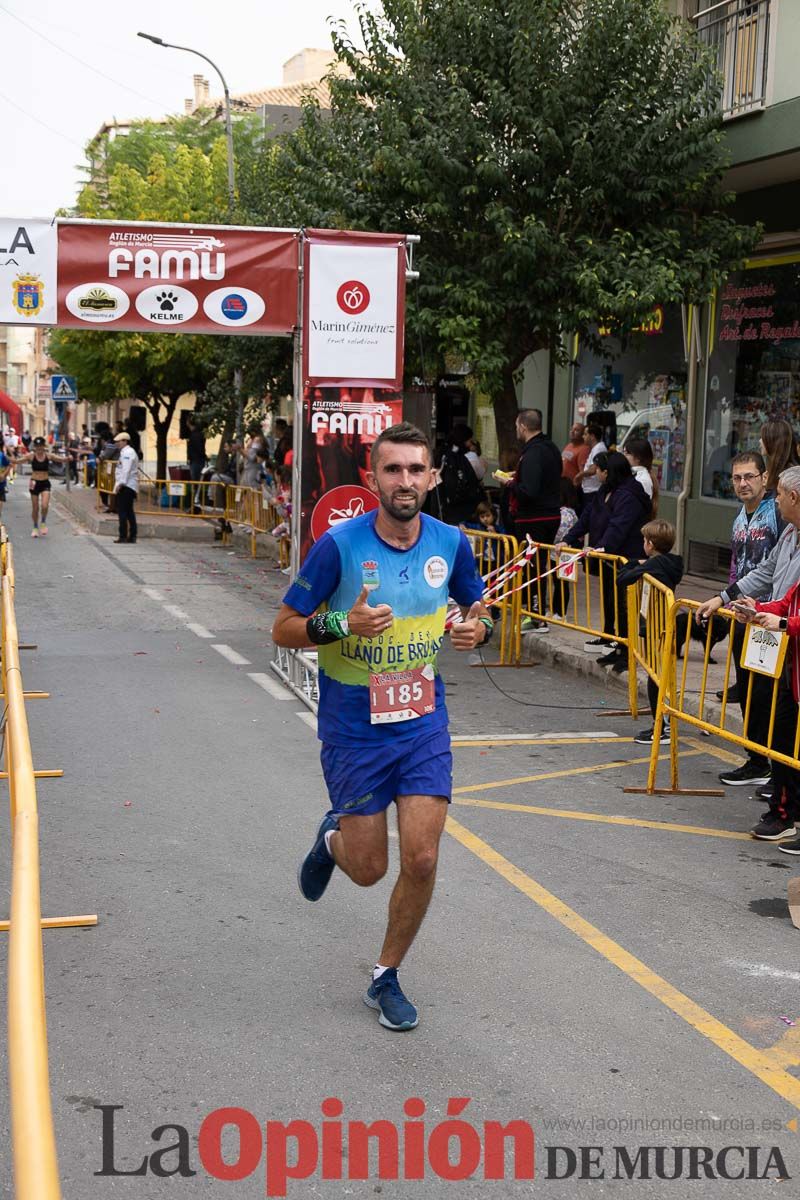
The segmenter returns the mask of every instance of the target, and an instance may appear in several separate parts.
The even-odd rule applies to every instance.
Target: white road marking
[[[293,700],[295,697],[292,692],[265,673],[248,673],[248,677],[252,680],[273,698],[282,701]]]
[[[200,638],[208,639],[212,639],[215,635],[204,626],[193,622],[188,622],[186,626],[190,631]]]
[[[477,741],[487,741],[496,740],[506,742],[536,740],[537,735],[529,733],[525,734],[485,734],[462,734],[451,731],[451,738],[460,742]],[[544,733],[537,736],[550,741],[578,738],[598,738],[607,739],[621,737],[612,731],[606,731],[578,732],[565,732],[561,731]]]
[[[317,730],[317,719],[310,710],[302,710],[304,711],[295,712],[299,719],[309,726],[315,733]]]
[[[730,960],[730,964],[748,975],[759,978],[765,977],[779,979],[785,979],[793,981],[800,981],[800,972],[786,970],[763,963],[756,963],[738,960]]]
[[[213,644],[211,648],[219,653],[230,662],[234,665],[241,666],[248,665],[252,665],[250,661],[241,655],[226,644]]]
[[[165,611],[177,619],[183,621],[190,621],[190,615],[177,606],[167,604],[164,604]]]
[[[163,602],[164,597],[156,589],[145,587],[142,590],[144,595],[157,602]]]

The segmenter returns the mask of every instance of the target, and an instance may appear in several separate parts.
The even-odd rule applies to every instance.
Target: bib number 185
[[[416,719],[435,710],[435,674],[431,665],[407,671],[370,675],[370,719],[372,724],[399,722]]]

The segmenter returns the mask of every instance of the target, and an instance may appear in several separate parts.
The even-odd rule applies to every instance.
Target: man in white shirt
[[[580,486],[583,496],[584,506],[600,488],[601,484],[594,462],[598,454],[602,452],[607,452],[607,448],[603,440],[602,430],[599,426],[589,423],[586,428],[583,435],[584,443],[590,447],[589,453],[584,468],[575,475],[574,482],[576,486]]]
[[[138,491],[139,458],[130,444],[130,435],[125,431],[116,435],[113,441],[121,446],[119,457],[116,464],[115,486],[114,491],[117,498],[117,510],[119,525],[119,537],[114,541],[118,544],[134,544],[137,539],[137,524],[134,508],[134,504]]]

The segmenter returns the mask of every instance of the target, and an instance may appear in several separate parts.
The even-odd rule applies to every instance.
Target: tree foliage
[[[454,352],[469,361],[494,398],[501,441],[509,444],[517,405],[513,378],[527,356],[573,330],[590,338],[598,319],[624,333],[638,326],[656,303],[703,300],[756,243],[757,231],[734,222],[721,182],[726,163],[715,76],[689,25],[667,14],[658,0],[386,0],[381,13],[358,10],[364,53],[340,24],[334,36],[336,52],[351,76],[331,75],[332,111],[330,119],[308,103],[301,127],[268,163],[264,210],[281,222],[419,233],[419,314],[410,306],[409,319],[440,352]]]

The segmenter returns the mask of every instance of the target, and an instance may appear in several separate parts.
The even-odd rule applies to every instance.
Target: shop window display
[[[758,450],[761,425],[771,418],[784,418],[800,433],[800,261],[766,265],[757,264],[730,276],[718,295],[713,333],[713,347],[708,366],[703,471],[703,495],[733,500],[730,465],[733,456],[745,450]]]
[[[574,419],[585,421],[593,410],[612,408],[616,414],[618,447],[623,448],[627,440],[646,437],[653,449],[654,467],[662,492],[679,492],[682,487],[686,440],[685,402],[686,398],[686,370],[681,312],[679,305],[657,306],[652,317],[625,346],[611,336],[603,339],[608,357],[600,357],[587,347],[581,347],[575,377]]]

